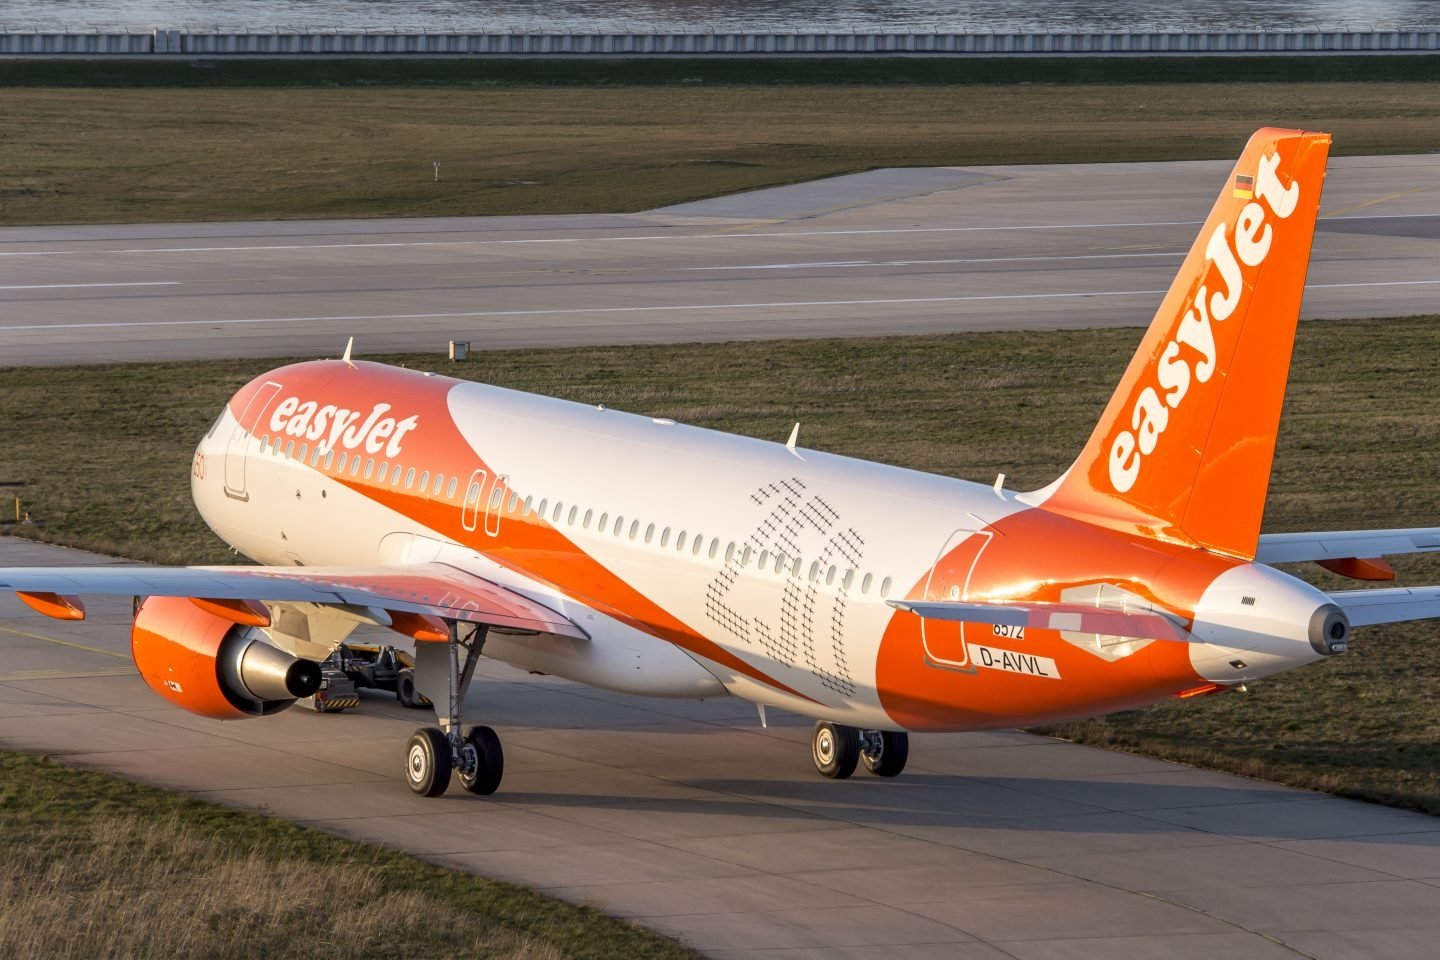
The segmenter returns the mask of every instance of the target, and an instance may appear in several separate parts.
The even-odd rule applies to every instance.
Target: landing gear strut
[[[463,729],[463,703],[486,640],[488,626],[448,620],[449,637],[444,650],[437,649],[439,644],[419,646],[416,658],[416,674],[437,682],[425,684],[427,690],[439,686],[440,672],[446,675],[448,694],[443,712],[437,702],[438,727],[423,727],[416,730],[407,744],[405,763],[407,784],[418,795],[433,797],[443,794],[448,787],[453,772],[467,791],[481,796],[495,793],[503,777],[504,755],[498,735],[488,725]]]
[[[888,778],[898,776],[903,770],[908,759],[908,735],[903,732],[863,730],[822,720],[816,724],[812,734],[812,759],[818,772],[830,779],[843,779],[851,776],[861,761],[872,774]]]

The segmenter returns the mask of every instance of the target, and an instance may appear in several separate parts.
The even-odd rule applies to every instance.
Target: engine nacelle
[[[321,682],[320,665],[308,660],[298,659],[270,644],[259,628],[241,625],[207,612],[185,597],[150,597],[138,609],[132,629],[132,655],[143,679],[156,693],[189,712],[217,719],[239,719],[275,713],[318,691]]]

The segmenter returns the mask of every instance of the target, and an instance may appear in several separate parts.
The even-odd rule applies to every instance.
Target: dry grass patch
[[[225,809],[98,774],[69,769],[42,758],[0,752],[0,835],[5,836],[5,856],[0,859],[0,956],[58,958],[204,957],[213,960],[256,960],[297,955],[324,960],[371,958],[473,957],[488,960],[557,960],[619,957],[694,960],[700,955],[639,927],[520,888],[427,865],[404,855],[335,838],[285,822]]]
[[[1416,153],[1440,149],[1440,82],[1385,83],[900,86],[755,86],[426,89],[4,89],[0,107],[0,223],[30,223],[611,212],[641,210],[670,203],[885,166],[1230,158],[1255,128],[1277,122],[1334,132],[1337,154]],[[434,183],[432,161],[442,161],[442,181]]]

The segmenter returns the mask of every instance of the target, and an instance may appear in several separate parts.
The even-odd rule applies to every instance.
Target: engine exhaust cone
[[[313,661],[298,658],[285,673],[285,685],[291,696],[299,699],[311,696],[319,690],[322,678],[321,666]]]

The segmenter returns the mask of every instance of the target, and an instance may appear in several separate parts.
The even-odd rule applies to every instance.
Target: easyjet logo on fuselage
[[[1223,322],[1235,312],[1245,291],[1241,265],[1257,267],[1265,260],[1272,246],[1273,230],[1260,203],[1253,200],[1240,209],[1233,234],[1223,220],[1213,229],[1205,248],[1205,282],[1198,288],[1172,339],[1165,346],[1153,375],[1156,385],[1144,387],[1131,408],[1130,429],[1124,429],[1113,439],[1109,453],[1109,478],[1117,494],[1129,491],[1138,480],[1145,458],[1153,452],[1170,422],[1170,411],[1179,409],[1194,382],[1205,383],[1214,375],[1217,355],[1214,324]],[[1252,194],[1265,202],[1274,216],[1282,220],[1292,215],[1301,194],[1298,182],[1282,185],[1276,172],[1281,158],[1270,153],[1260,159]],[[1212,273],[1217,273],[1221,288],[1211,292]]]
[[[406,434],[418,426],[418,416],[414,415],[401,419],[385,415],[393,408],[387,403],[376,403],[367,414],[329,404],[321,405],[314,401],[301,401],[299,397],[292,396],[280,401],[270,419],[270,428],[273,432],[320,442],[318,447],[326,453],[338,445],[351,451],[361,447],[371,455],[380,455],[383,448],[385,457],[393,459],[401,453],[401,442]]]

